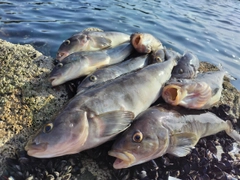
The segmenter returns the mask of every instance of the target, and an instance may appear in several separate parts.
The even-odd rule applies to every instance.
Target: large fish
[[[177,65],[173,68],[172,74],[172,78],[176,78],[187,79],[195,78],[197,75],[198,69],[200,65],[200,62],[196,55],[188,51],[187,50],[179,60]]]
[[[117,158],[112,166],[116,169],[127,168],[135,165],[140,164],[159,157],[167,153],[180,157],[186,156],[197,143],[201,137],[203,137],[215,134],[221,131],[225,131],[230,136],[240,143],[240,134],[233,130],[231,122],[222,120],[213,113],[196,110],[190,110],[183,108],[156,106],[150,108],[139,114],[128,129],[116,140],[108,154]]]
[[[194,109],[207,109],[211,107],[220,100],[222,89],[222,85],[224,76],[226,72],[222,70],[218,71],[213,71],[200,74],[197,75],[196,79],[176,79],[174,78],[168,81],[166,86],[163,89],[162,96],[164,100],[168,103],[172,105],[178,105],[183,106],[187,108]]]
[[[143,56],[136,57],[120,63],[105,67],[99,69],[95,71],[91,74],[89,75],[78,85],[77,90],[78,93],[83,92],[87,89],[94,86],[99,85],[109,80],[115,79],[117,77],[123,74],[131,72],[131,71],[145,67],[148,63],[148,55],[141,55]]]
[[[123,43],[131,41],[130,40],[130,35],[124,33],[118,32],[110,32],[112,31],[106,32],[101,32],[94,29],[95,30],[89,30],[85,30],[72,36],[63,42],[60,46],[57,52],[56,59],[56,60],[61,61],[66,57],[71,54],[75,52],[86,51],[96,51],[108,48],[113,48]]]
[[[175,59],[170,59],[162,63],[156,63],[122,76],[102,86],[100,86],[76,95],[71,99],[62,111],[58,114],[54,120],[43,125],[43,126],[28,142],[25,148],[28,154],[28,155],[41,158],[47,158],[77,153],[81,151],[95,147],[109,140],[128,127],[133,118],[146,109],[160,96],[162,86],[171,76],[171,72],[176,63]]]
[[[141,53],[149,53],[153,51],[155,51],[159,49],[163,49],[162,43],[160,41],[150,34],[146,33],[135,33],[131,35],[131,40],[130,40],[132,44],[137,51]]]
[[[114,48],[106,50],[89,52],[83,51],[85,52],[77,52],[70,55],[65,58],[59,63],[55,66],[50,75],[50,80],[52,84],[52,86],[56,86],[64,83],[70,80],[72,80],[82,76],[90,74],[98,68],[120,62],[130,55],[133,49],[132,45],[128,43],[124,43],[124,44]]]

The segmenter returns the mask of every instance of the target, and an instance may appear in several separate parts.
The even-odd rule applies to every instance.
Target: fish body
[[[132,45],[128,43],[125,43],[115,48],[99,51],[85,52],[77,52],[70,55],[65,58],[61,62],[56,65],[50,74],[50,78],[49,78],[52,84],[52,86],[56,86],[64,83],[70,80],[72,80],[82,76],[90,74],[98,68],[120,62],[130,55],[133,49]]]
[[[145,67],[148,63],[148,57],[147,55],[143,55],[138,57],[132,58],[123,62],[119,63],[109,66],[98,69],[91,74],[86,77],[78,86],[77,88],[77,92],[83,92],[87,89],[91,87],[99,85],[109,80],[115,79],[117,77],[123,74],[128,73],[135,70]]]
[[[238,142],[240,142],[240,136],[237,131],[233,130],[231,122],[222,120],[214,114],[210,112],[191,110],[179,107],[163,106],[160,105],[149,108],[137,116],[130,127],[116,140],[108,154],[117,158],[113,165],[115,169],[127,168],[135,165],[140,164],[159,157],[167,153],[180,157],[186,156],[197,143],[201,137],[203,137],[215,134],[221,131],[224,131]]]
[[[177,65],[174,68],[172,72],[172,78],[190,79],[195,78],[197,76],[197,72],[200,65],[200,62],[196,55],[188,51],[183,54],[183,55],[179,60]]]
[[[86,29],[86,30],[72,36],[66,40],[61,44],[59,48],[56,56],[56,60],[61,61],[66,57],[71,54],[76,52],[85,51],[96,51],[108,48],[113,48],[123,43],[131,41],[130,40],[130,35],[124,33],[118,32],[114,32],[108,31],[110,32],[104,32],[98,31],[95,29],[89,29],[91,30]]]
[[[210,108],[216,103],[219,101],[221,96],[223,79],[226,72],[222,70],[218,71],[214,71],[198,74],[196,78],[194,79],[176,79],[174,78],[168,81],[166,86],[163,89],[162,96],[165,101],[166,102],[172,105],[178,105],[183,106],[187,108],[194,109],[206,109]]]
[[[163,49],[162,43],[160,41],[150,34],[146,33],[135,33],[133,34],[132,34],[130,40],[135,49],[140,53],[149,53],[156,50],[161,49]]]
[[[45,124],[39,130],[28,142],[25,148],[28,154],[28,155],[41,158],[47,158],[77,153],[81,151],[95,147],[109,140],[127,128],[134,117],[147,108],[160,96],[162,86],[171,76],[172,67],[176,65],[175,59],[170,59],[162,63],[156,63],[148,66],[141,69],[119,77],[112,81],[103,85],[76,95],[70,100],[59,114],[51,121]]]

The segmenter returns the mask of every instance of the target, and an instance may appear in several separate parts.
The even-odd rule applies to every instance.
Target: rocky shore
[[[107,150],[103,151],[98,149],[80,153],[75,155],[49,159],[40,159],[28,157],[23,150],[24,147],[30,135],[38,129],[42,123],[51,120],[52,116],[60,110],[64,103],[68,100],[68,96],[64,86],[52,88],[48,80],[48,76],[53,67],[53,59],[50,57],[46,57],[29,45],[19,45],[0,40],[0,135],[0,178],[7,179],[10,177],[14,179],[109,179],[113,179],[127,177],[141,177],[134,172],[124,171],[116,171],[111,168],[112,160],[107,154]],[[224,79],[222,96],[220,102],[211,110],[223,119],[229,119],[233,122],[235,129],[239,130],[240,124],[240,92],[232,86],[230,80]],[[230,155],[228,162],[231,157],[233,162],[240,162],[240,154],[239,149],[229,139],[230,149],[226,150],[222,147],[224,153]],[[201,64],[200,71],[216,70],[217,67],[208,63],[202,62]],[[209,139],[214,142],[214,146],[224,146],[219,137],[226,137],[223,132],[218,136]],[[235,179],[240,178],[240,172],[237,172],[233,168],[228,171],[223,170],[227,174],[232,175]],[[181,175],[175,175],[170,173],[170,176],[181,177]],[[107,143],[103,148],[111,146]],[[203,146],[200,141],[198,147]],[[240,163],[236,166],[240,169]]]

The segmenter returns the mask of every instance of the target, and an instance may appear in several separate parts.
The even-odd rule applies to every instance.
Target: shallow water
[[[225,0],[215,1],[203,0],[194,2],[189,0],[180,1],[174,0],[170,0],[165,2],[158,0],[146,0],[139,1],[133,0],[127,4],[124,0],[105,1],[107,0],[76,1],[64,0],[66,1],[54,0],[52,1],[38,0],[27,1],[11,0],[0,1],[0,38],[14,43],[27,44],[31,44],[37,49],[45,54],[54,57],[58,48],[63,41],[72,35],[88,27],[98,27],[107,31],[111,30],[125,32],[130,34],[134,32],[145,32],[150,33],[161,40],[166,47],[171,48],[181,53],[188,49],[193,52],[203,61],[207,61],[217,65],[221,63],[223,67],[233,76],[238,79],[231,83],[240,90],[240,17],[240,8],[239,1],[235,0]]]

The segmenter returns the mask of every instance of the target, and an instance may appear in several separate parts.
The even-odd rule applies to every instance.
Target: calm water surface
[[[88,27],[98,27],[108,31],[112,30],[124,32],[130,34],[134,32],[145,32],[150,33],[159,38],[166,47],[171,48],[181,53],[186,50],[190,50],[196,54],[200,60],[210,62],[216,65],[220,63],[232,75],[238,79],[232,82],[240,91],[240,1],[236,0],[222,0],[218,1],[202,0],[197,1],[187,0],[180,1],[176,0],[163,1],[153,0],[132,0],[130,3],[123,0],[89,0],[85,1],[57,0],[34,0],[28,1],[10,0],[6,1],[0,0],[0,38],[14,43],[27,44],[31,44],[37,49],[45,54],[54,57],[58,48],[63,41],[72,35]]]

